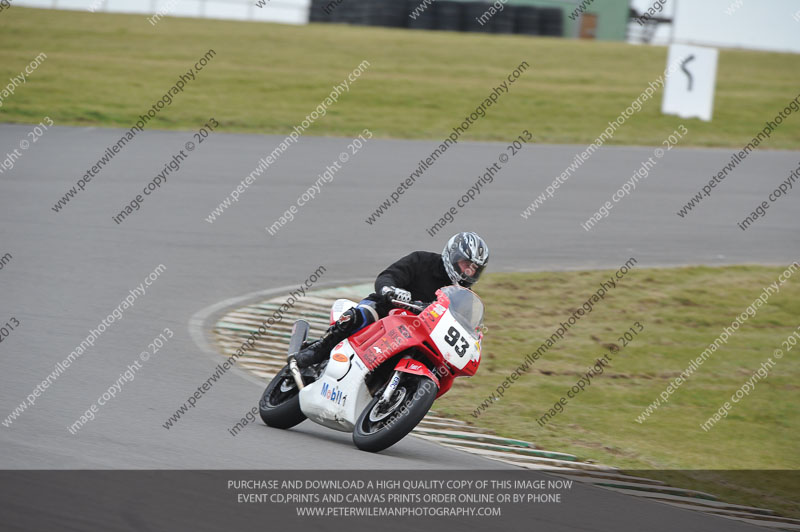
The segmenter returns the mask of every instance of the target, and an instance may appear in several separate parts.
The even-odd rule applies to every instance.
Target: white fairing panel
[[[365,377],[368,371],[346,339],[332,353],[324,373],[320,379],[302,389],[299,394],[300,409],[310,419],[329,428],[352,433],[358,417],[372,398],[365,384]]]
[[[331,311],[331,318],[330,320],[331,324],[338,320],[342,313],[353,307],[357,306],[357,303],[347,299],[337,299],[332,306]]]
[[[448,309],[442,316],[431,333],[431,338],[448,363],[458,369],[463,369],[470,360],[480,356],[480,347],[479,340],[472,335],[460,324],[456,320]]]

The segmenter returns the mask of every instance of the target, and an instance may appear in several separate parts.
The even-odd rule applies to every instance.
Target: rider
[[[344,312],[341,316],[318,340],[296,354],[295,359],[298,367],[303,368],[325,360],[334,346],[357,331],[387,315],[392,308],[388,300],[393,299],[408,302],[414,300],[429,302],[436,299],[435,293],[437,289],[450,284],[458,284],[464,287],[470,287],[477,281],[488,262],[489,250],[483,239],[474,232],[460,232],[449,239],[441,254],[424,251],[415,251],[398,260],[379,274],[375,282],[375,291],[356,306]]]

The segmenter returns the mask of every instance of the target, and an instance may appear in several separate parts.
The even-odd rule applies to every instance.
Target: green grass
[[[666,68],[666,49],[618,43],[326,25],[295,26],[196,19],[166,18],[153,28],[142,15],[120,15],[14,8],[0,16],[0,80],[15,76],[41,51],[49,58],[0,109],[0,122],[37,122],[48,115],[58,124],[129,127],[210,47],[218,56],[171,106],[161,112],[148,128],[195,129],[214,116],[226,131],[286,134],[301,121],[365,58],[371,65],[347,94],[305,133],[311,135],[355,136],[367,127],[380,137],[442,139],[524,60],[531,67],[462,139],[469,140],[510,140],[528,128],[539,142],[588,144]],[[617,132],[609,144],[659,144],[682,122],[691,131],[681,145],[741,147],[800,92],[800,55],[721,50],[713,123],[660,115],[660,91]],[[795,150],[800,143],[800,115],[792,115],[763,147]]]
[[[716,493],[735,503],[766,506],[800,518],[796,484],[774,476],[721,471],[710,474],[685,470],[800,470],[798,395],[800,372],[800,345],[787,353],[751,393],[734,406],[729,415],[706,433],[699,427],[780,347],[782,341],[800,326],[800,270],[719,349],[643,424],[635,422],[638,415],[723,331],[785,268],[736,266],[719,268],[634,269],[584,317],[495,403],[476,419],[471,412],[531,353],[614,272],[587,271],[548,273],[488,274],[476,288],[486,304],[486,335],[481,366],[475,378],[457,380],[451,391],[434,405],[438,412],[493,430],[502,435],[532,441],[539,446],[631,470],[676,470],[660,476],[679,485]],[[543,428],[536,422],[580,377],[595,360],[610,352],[612,364]],[[624,348],[618,338],[638,320],[645,329]],[[737,484],[744,476],[764,483]]]

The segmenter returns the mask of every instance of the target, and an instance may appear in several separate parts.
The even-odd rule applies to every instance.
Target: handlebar
[[[406,302],[399,300],[395,299],[391,299],[390,302],[395,306],[407,309],[419,313],[423,311],[429,304],[421,301],[416,301]]]

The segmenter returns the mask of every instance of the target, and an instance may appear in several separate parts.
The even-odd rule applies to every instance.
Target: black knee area
[[[334,323],[333,328],[337,333],[345,334],[349,336],[349,334],[359,329],[363,324],[363,317],[361,313],[357,308],[353,307],[342,313],[338,320]]]

